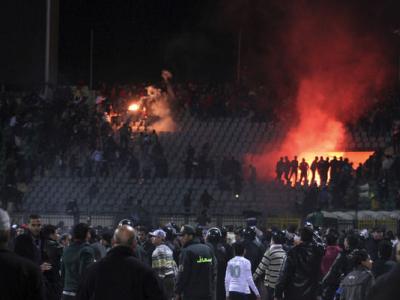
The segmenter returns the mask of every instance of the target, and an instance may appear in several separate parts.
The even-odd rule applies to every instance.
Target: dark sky
[[[265,76],[266,71],[259,62],[269,58],[272,52],[279,53],[282,46],[281,38],[285,33],[285,27],[290,21],[287,12],[291,7],[291,1],[274,0],[98,0],[61,0],[60,11],[59,62],[59,80],[63,83],[74,83],[80,80],[88,81],[89,71],[89,58],[90,30],[94,29],[94,73],[96,82],[103,80],[110,82],[123,81],[152,80],[159,78],[160,68],[170,68],[178,79],[215,80],[231,80],[235,77],[238,31],[242,29],[242,43],[243,67],[256,78]],[[43,73],[45,16],[45,0],[28,1],[24,0],[2,0],[0,10],[2,23],[1,30],[3,42],[0,51],[1,62],[0,81],[10,84],[38,84],[42,82]],[[396,37],[390,32],[399,26],[399,0],[370,1],[350,0],[325,1],[305,0],[312,10],[313,5],[328,5],[342,6],[353,14],[358,21],[358,26],[365,26],[365,30],[377,30],[396,48]]]
[[[159,77],[160,68],[178,69],[183,77],[203,76],[216,78],[229,76],[229,69],[235,59],[232,49],[234,41],[230,32],[220,30],[214,22],[218,1],[210,0],[174,1],[173,0],[149,1],[118,0],[114,1],[94,0],[84,0],[80,1],[62,1],[60,24],[60,71],[65,80],[71,80],[71,74],[75,78],[87,78],[90,29],[94,29],[94,55],[96,80],[124,80]]]

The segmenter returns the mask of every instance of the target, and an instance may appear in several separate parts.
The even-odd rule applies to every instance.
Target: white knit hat
[[[0,231],[5,231],[10,230],[10,219],[8,214],[5,210],[1,209],[0,210]]]

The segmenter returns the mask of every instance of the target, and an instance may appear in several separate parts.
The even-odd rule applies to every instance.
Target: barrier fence
[[[266,228],[276,227],[280,229],[286,229],[290,226],[293,225],[297,228],[300,227],[301,220],[300,218],[286,217],[267,217],[266,224]]]
[[[72,227],[76,223],[80,222],[87,223],[89,222],[89,216],[85,214],[79,215],[79,220],[75,220],[72,215],[62,214],[41,214],[42,223],[45,224],[59,225],[61,223],[67,227]],[[152,220],[153,226],[162,226],[168,223],[172,222],[178,225],[189,224],[194,225],[198,223],[197,216],[193,215],[177,214],[170,214],[166,215],[153,216]],[[209,227],[214,226],[243,226],[245,222],[245,218],[240,216],[232,216],[212,215],[208,224]],[[121,217],[120,215],[90,215],[90,223],[92,226],[113,227],[120,221]],[[12,214],[12,222],[18,224],[23,224],[28,222],[29,214],[24,214],[18,213],[16,214]]]
[[[400,229],[399,220],[391,218],[379,219],[359,219],[356,224],[356,220],[337,220],[324,226],[335,227],[339,230],[346,230],[354,228],[371,230],[375,227],[382,227],[395,233]],[[79,220],[74,220],[73,216],[65,214],[43,214],[41,217],[43,224],[59,225],[61,223],[67,227],[72,227],[74,223],[79,222],[87,223],[89,219],[88,215],[83,214],[79,216]],[[302,224],[302,218],[289,217],[267,217],[263,219],[258,218],[258,224],[265,224],[267,228],[275,227],[281,229],[287,229],[291,224],[299,228]],[[178,225],[187,224],[197,225],[197,216],[181,214],[175,215],[161,215],[154,218],[153,226],[161,226],[166,224],[172,222]],[[240,216],[212,215],[207,226],[245,226],[245,218]],[[89,217],[91,226],[113,227],[119,222],[119,215],[93,215]],[[25,214],[15,214],[11,215],[13,223],[22,224],[27,222],[29,215]]]

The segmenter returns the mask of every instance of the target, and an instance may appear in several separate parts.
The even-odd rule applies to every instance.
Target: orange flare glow
[[[135,103],[131,104],[128,108],[129,111],[133,111],[134,112],[138,111],[140,107],[139,104]]]
[[[373,153],[372,151],[354,152],[337,151],[325,152],[319,152],[317,151],[313,152],[307,152],[301,153],[298,157],[300,163],[303,157],[310,166],[317,155],[318,158],[322,156],[325,160],[328,156],[330,161],[336,156],[338,160],[340,157],[347,158],[351,164],[352,162],[355,170],[359,164],[363,164]],[[316,171],[315,180],[319,186],[320,183],[320,179],[317,171]],[[312,177],[311,170],[309,170],[308,175],[308,181],[310,184]],[[330,179],[328,175],[328,181]],[[299,175],[300,177],[300,170]]]

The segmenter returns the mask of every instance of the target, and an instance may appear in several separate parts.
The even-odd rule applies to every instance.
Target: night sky
[[[233,80],[235,76],[239,30],[242,30],[242,65],[244,74],[255,80],[265,79],[272,70],[265,68],[263,62],[269,59],[273,53],[279,53],[283,46],[281,37],[285,35],[285,26],[291,22],[287,12],[291,6],[292,1],[264,0],[233,0],[71,0],[60,0],[59,64],[59,83],[73,84],[80,80],[88,82],[89,72],[89,58],[90,30],[94,29],[94,70],[95,82],[104,81],[111,82],[149,81],[158,79],[161,68],[169,68],[179,80],[207,80],[220,81]],[[15,86],[30,86],[42,84],[43,75],[45,17],[45,0],[1,0],[2,37],[0,82]],[[369,1],[342,0],[336,1],[298,1],[307,3],[310,8],[323,5],[339,7],[354,16],[357,26],[367,31],[379,32],[383,40],[393,47],[393,53],[399,53],[399,39],[391,32],[399,27],[400,11],[399,0]],[[285,60],[284,55],[278,60]],[[396,65],[396,60],[394,55],[393,61]]]

